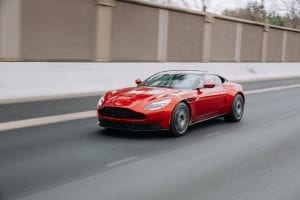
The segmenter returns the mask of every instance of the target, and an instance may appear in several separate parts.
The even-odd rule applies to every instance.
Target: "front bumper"
[[[145,117],[146,118],[140,119],[128,119],[112,117],[109,117],[102,115],[100,111],[98,109],[98,124],[101,126],[109,128],[122,129],[126,130],[143,131],[168,130],[170,126],[171,112],[162,110],[160,111],[145,112],[143,113]]]
[[[162,128],[157,124],[142,124],[126,122],[111,121],[107,120],[101,120],[99,119],[98,123],[100,126],[109,128],[125,130],[138,131],[152,131],[165,130]]]

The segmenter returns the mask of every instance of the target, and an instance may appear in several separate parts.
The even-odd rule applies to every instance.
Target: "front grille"
[[[99,111],[100,114],[107,117],[123,119],[144,119],[147,117],[144,114],[132,111],[132,110],[124,108],[109,107],[105,107],[100,110]]]
[[[161,127],[159,125],[153,124],[136,124],[121,122],[116,122],[104,120],[99,120],[99,124],[104,127],[106,127],[118,129],[130,130],[141,131],[150,131],[161,130]]]

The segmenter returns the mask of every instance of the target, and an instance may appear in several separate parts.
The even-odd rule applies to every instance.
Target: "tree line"
[[[258,2],[253,0],[249,0],[246,7],[242,7],[234,9],[226,9],[221,12],[222,15],[234,17],[254,21],[265,23],[278,26],[283,26],[296,29],[300,29],[300,0],[281,0],[277,1],[277,4],[273,3],[272,9],[266,9],[265,4],[265,0],[261,0]],[[147,0],[157,3],[168,4],[188,8],[200,10],[204,12],[213,12],[214,9],[208,9],[212,2],[217,0]]]
[[[260,22],[278,26],[283,26],[296,29],[300,29],[300,0],[291,0],[287,1],[282,1],[282,3],[278,5],[274,8],[274,10],[268,12],[265,8],[264,5],[254,1],[247,4],[246,8],[240,8],[231,10],[227,9],[222,12],[223,15],[228,16],[240,18],[248,20]]]

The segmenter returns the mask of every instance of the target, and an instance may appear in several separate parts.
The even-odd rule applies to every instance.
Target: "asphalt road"
[[[300,200],[300,88],[294,88],[247,95],[245,115],[242,121],[238,123],[228,123],[221,119],[214,119],[191,127],[187,135],[180,138],[170,138],[161,133],[143,132],[134,133],[118,131],[106,131],[98,127],[94,118],[79,120],[0,132],[0,200],[22,199],[35,200],[95,199],[108,200],[158,200],[181,200],[185,199],[206,200],[236,200],[271,199]],[[90,110],[94,108],[97,102],[97,97],[88,97],[20,104],[0,105],[1,122],[44,116]],[[246,89],[255,89],[300,83],[298,78],[289,80],[271,81],[243,84]],[[21,111],[20,115],[15,114]]]

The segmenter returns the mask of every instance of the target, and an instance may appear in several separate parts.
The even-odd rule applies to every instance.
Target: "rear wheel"
[[[173,112],[171,120],[170,131],[173,136],[183,136],[186,132],[189,126],[190,120],[190,114],[188,106],[185,103],[181,102],[175,108]]]
[[[237,94],[234,99],[231,109],[230,113],[224,116],[225,120],[233,122],[237,122],[241,120],[243,116],[244,110],[244,99],[241,94]]]

